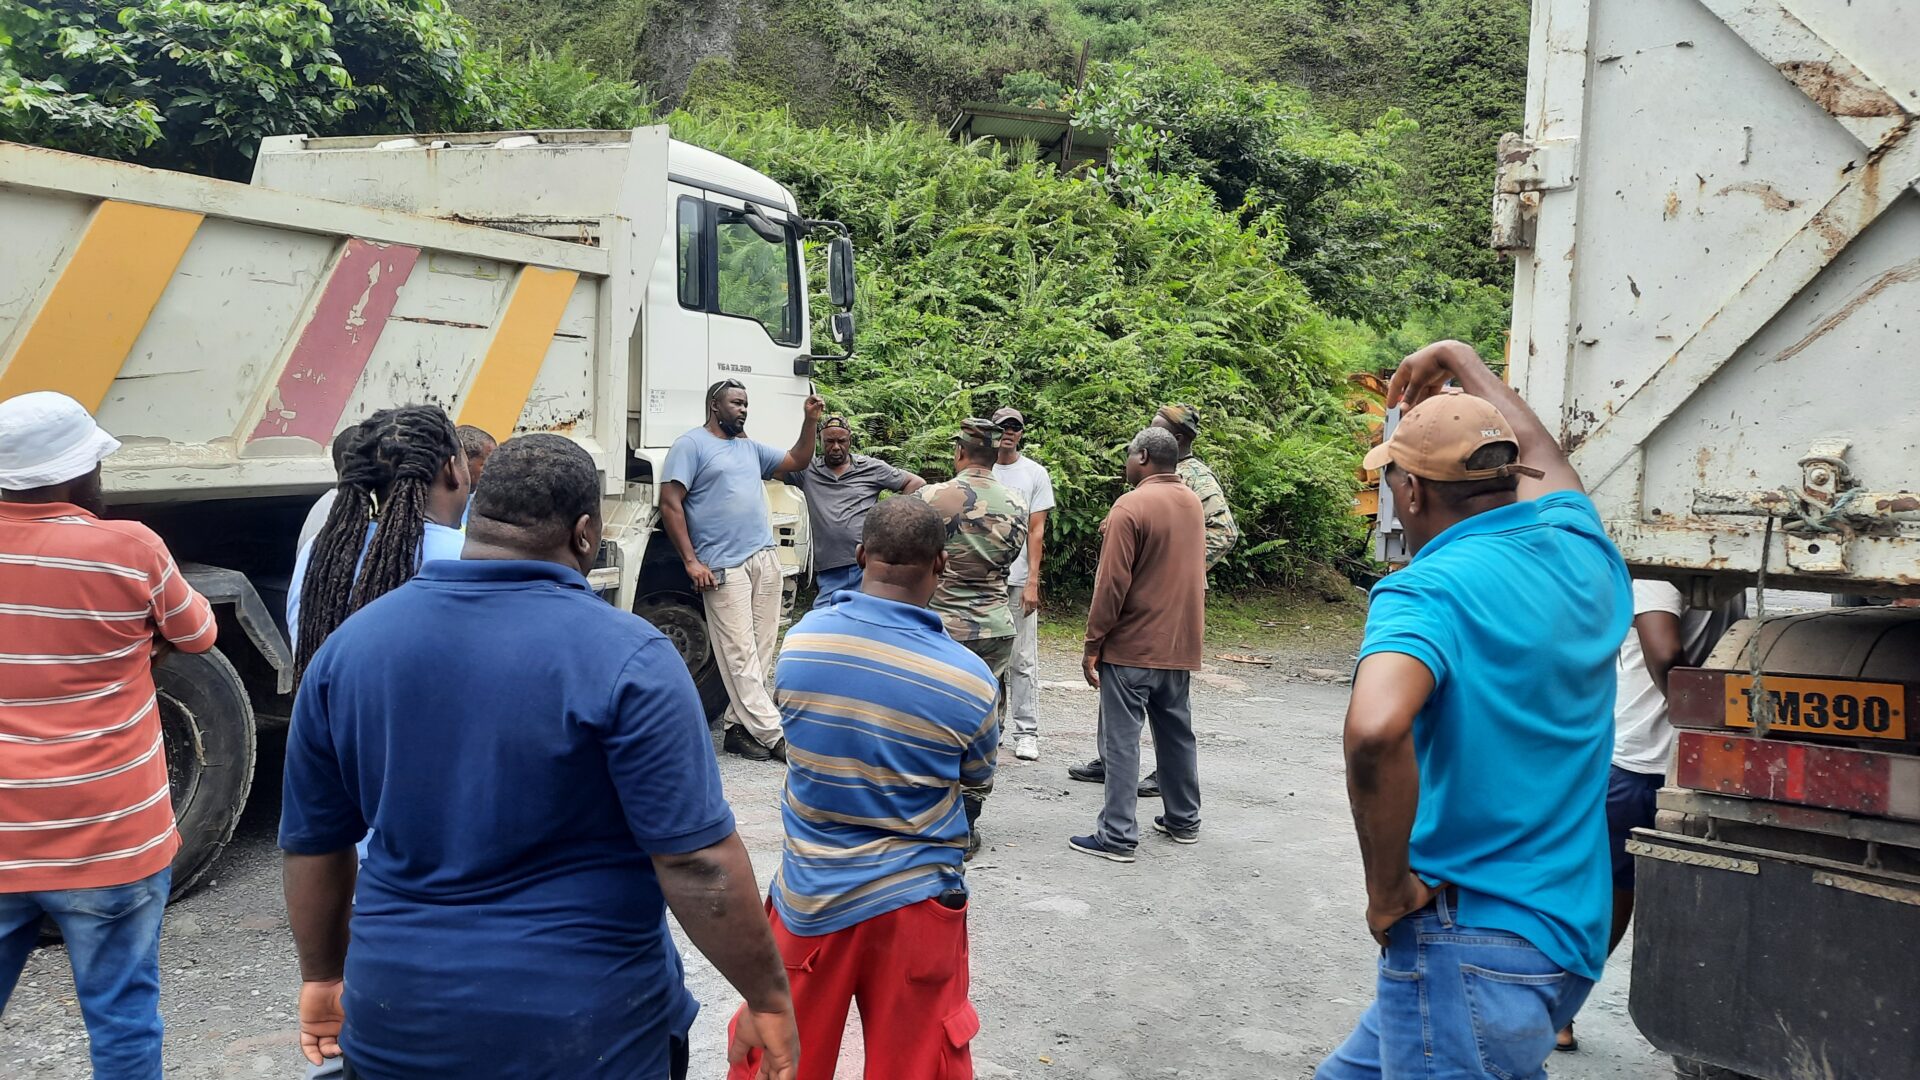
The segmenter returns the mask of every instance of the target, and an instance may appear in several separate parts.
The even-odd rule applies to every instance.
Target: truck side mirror
[[[830,320],[830,331],[834,342],[850,355],[853,351],[855,334],[855,316],[850,312],[843,311],[834,313]]]
[[[849,311],[854,304],[855,288],[854,253],[851,239],[843,234],[830,240],[828,252],[828,288],[830,303],[843,311]],[[849,341],[851,336],[851,320],[848,324]],[[836,340],[838,340],[838,323],[836,322]]]

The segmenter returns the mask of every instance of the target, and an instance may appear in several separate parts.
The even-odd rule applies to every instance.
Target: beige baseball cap
[[[1496,406],[1484,399],[1456,391],[1433,396],[1405,414],[1389,439],[1368,452],[1362,463],[1367,470],[1380,470],[1390,461],[1410,474],[1434,481],[1449,482],[1480,480],[1515,475],[1541,478],[1543,471],[1517,462],[1489,469],[1469,469],[1466,462],[1482,447],[1501,442],[1519,446],[1510,426]]]

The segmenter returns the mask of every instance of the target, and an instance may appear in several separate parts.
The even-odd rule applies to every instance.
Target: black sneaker
[[[963,862],[971,862],[982,848],[983,844],[980,832],[974,828],[970,828],[963,856]]]
[[[1155,816],[1151,826],[1157,831],[1167,836],[1177,843],[1190,845],[1199,842],[1199,831],[1197,827],[1189,829],[1176,829],[1168,825],[1163,816]]]
[[[767,761],[772,759],[773,755],[772,751],[752,736],[742,727],[736,725],[727,728],[723,740],[723,750],[727,753],[736,755],[751,761]]]
[[[1097,857],[1120,863],[1132,863],[1137,860],[1132,851],[1120,851],[1106,847],[1095,835],[1069,837],[1069,846],[1074,850]]]
[[[1138,798],[1161,798],[1161,789],[1157,779],[1157,769],[1140,782],[1137,792]]]
[[[1104,784],[1106,775],[1104,763],[1100,758],[1096,758],[1084,765],[1070,766],[1067,771],[1070,779],[1087,783]]]

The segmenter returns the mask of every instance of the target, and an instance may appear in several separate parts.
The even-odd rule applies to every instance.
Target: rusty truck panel
[[[1512,382],[1559,431],[1630,563],[1675,580],[1749,580],[1762,566],[1780,583],[1833,592],[1920,593],[1920,199],[1913,187],[1920,174],[1920,54],[1906,30],[1920,14],[1912,0],[1643,3],[1632,0],[1546,0],[1535,5],[1526,132],[1503,141],[1494,241],[1517,257]]]

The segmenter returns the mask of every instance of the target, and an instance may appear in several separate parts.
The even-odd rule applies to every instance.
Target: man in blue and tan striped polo
[[[941,514],[919,499],[885,499],[868,515],[856,558],[865,575],[860,592],[845,592],[802,618],[783,643],[774,685],[788,746],[788,775],[783,812],[786,840],[782,865],[771,888],[771,926],[788,968],[804,1054],[798,1080],[831,1080],[850,1003],[859,1003],[869,1062],[885,1062],[899,1078],[971,1075],[970,1044],[979,1022],[968,998],[966,887],[961,860],[968,834],[961,789],[991,779],[999,733],[992,716],[997,686],[984,660],[950,638],[929,604],[944,567],[947,535]],[[751,1058],[729,1074],[735,1080],[753,1077],[759,1063]]]

